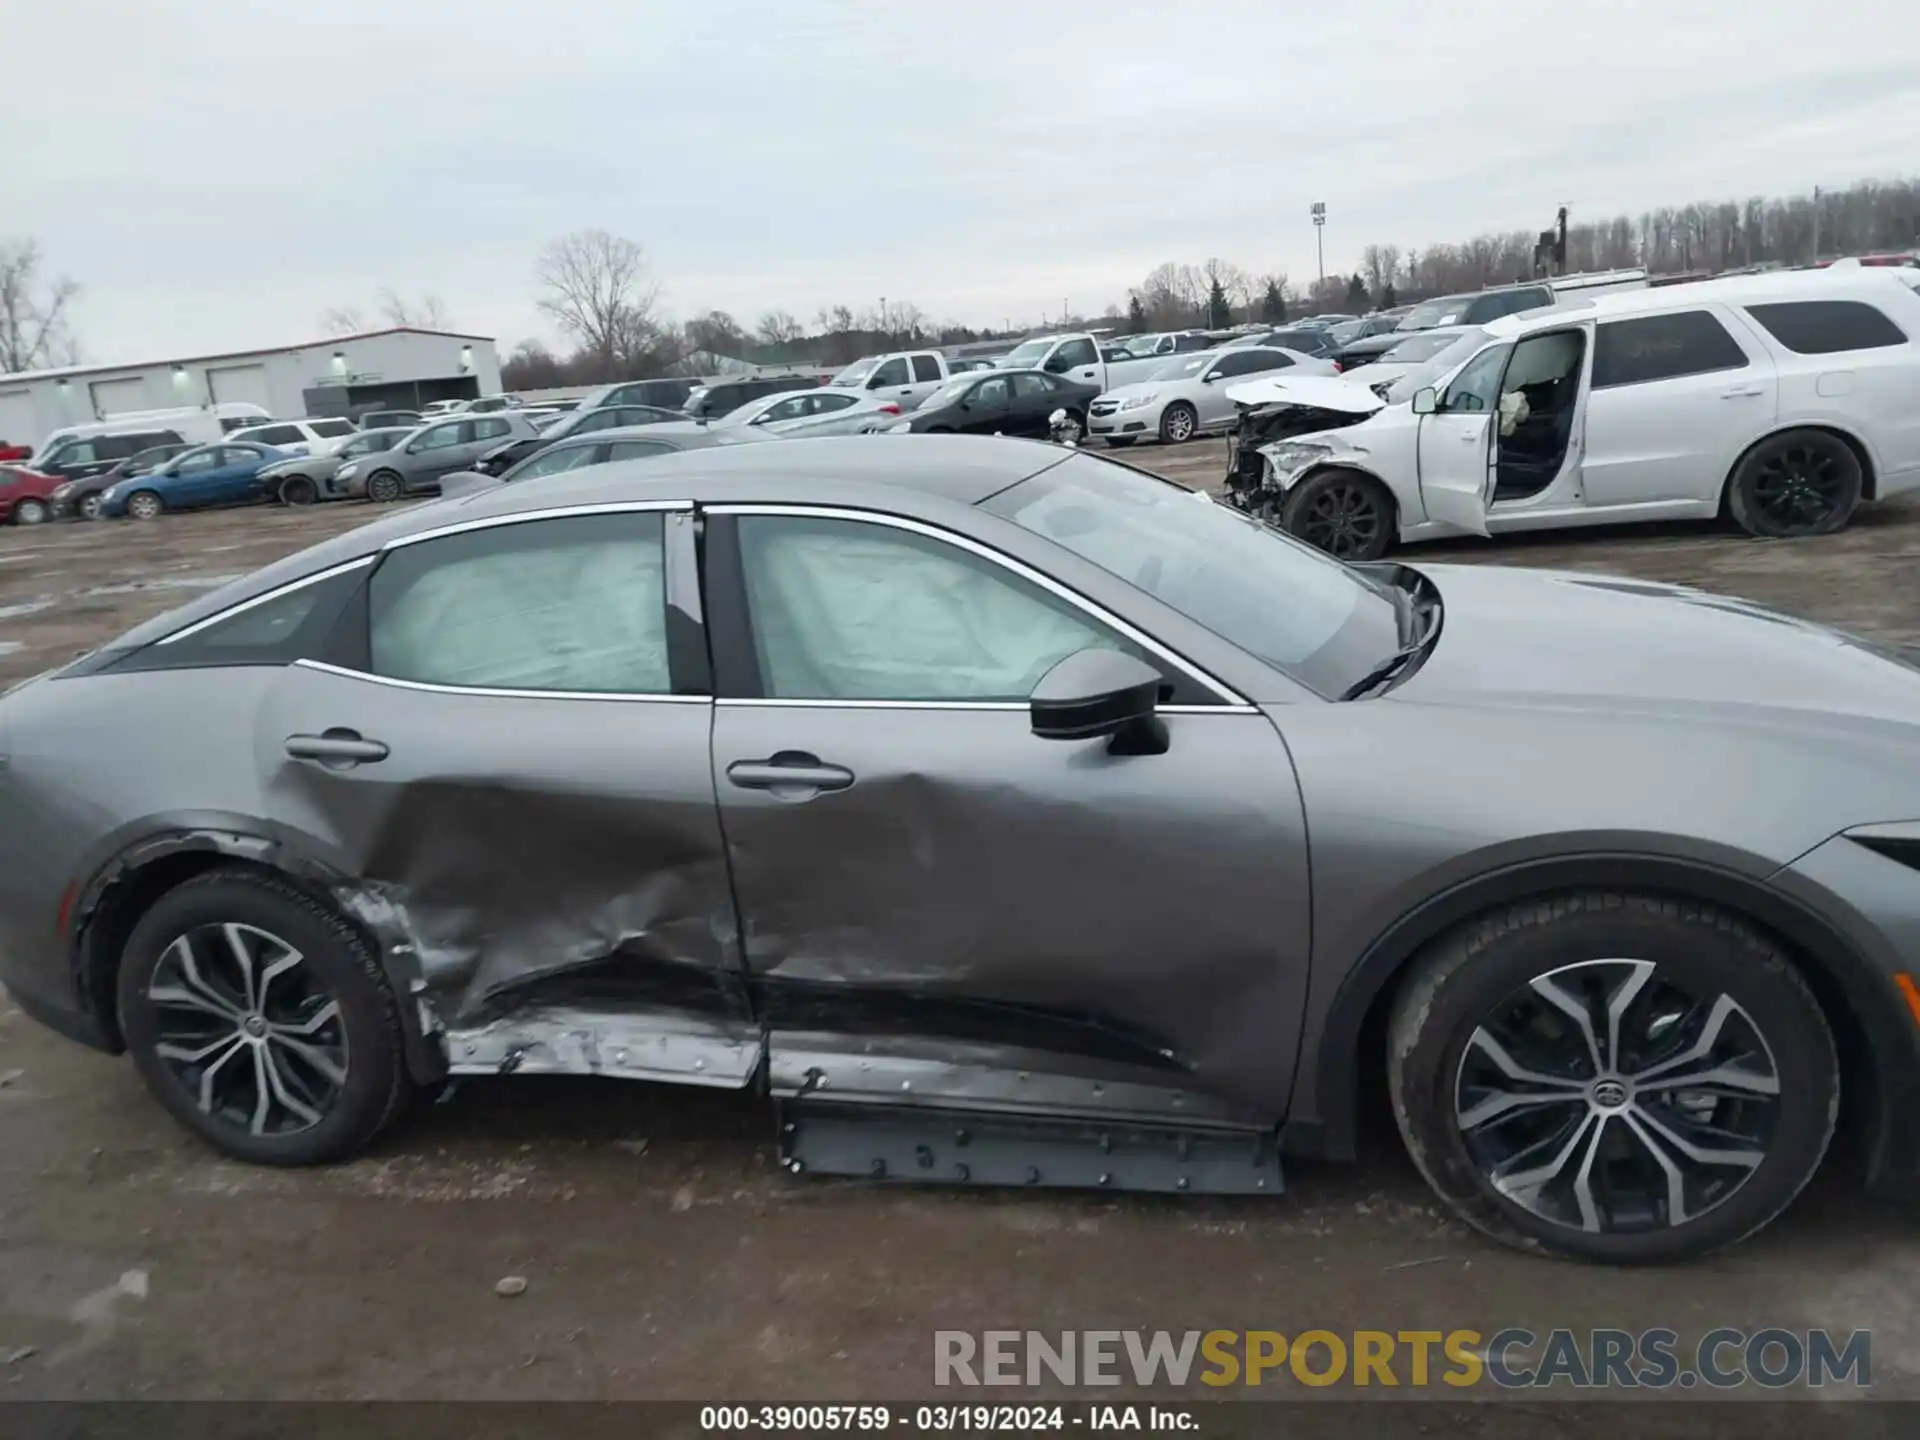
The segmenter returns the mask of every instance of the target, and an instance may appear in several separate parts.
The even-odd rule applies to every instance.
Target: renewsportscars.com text
[[[1871,1386],[1872,1382],[1870,1331],[1712,1329],[1688,1344],[1671,1329],[1555,1329],[1543,1335],[1517,1327],[1486,1333],[1474,1330],[1267,1331],[935,1331],[934,1380],[938,1386],[1186,1386],[1193,1382],[1212,1387],[1281,1385],[1421,1388],[1425,1386],[1606,1389]]]

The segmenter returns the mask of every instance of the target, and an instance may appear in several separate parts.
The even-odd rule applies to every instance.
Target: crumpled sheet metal
[[[757,1030],[750,1024],[729,1025],[704,1022],[680,1014],[668,1017],[632,1016],[571,1007],[534,1005],[474,1028],[451,1030],[447,1036],[451,1075],[560,1074],[671,1081],[727,1088],[744,1088],[758,1067],[761,1051]]]

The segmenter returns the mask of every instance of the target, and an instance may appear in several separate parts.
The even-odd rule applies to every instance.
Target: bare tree
[[[0,242],[0,374],[75,363],[79,352],[68,323],[67,310],[81,287],[66,276],[42,282],[40,275],[41,255],[34,241]]]
[[[734,317],[726,312],[713,309],[705,315],[689,321],[683,327],[684,346],[687,351],[699,351],[738,358],[749,343],[749,337]]]
[[[577,344],[597,358],[605,373],[646,353],[658,328],[653,319],[659,292],[648,280],[644,249],[637,243],[598,229],[571,233],[550,243],[541,253],[536,272],[544,292],[537,303]]]
[[[406,301],[391,288],[384,288],[378,293],[377,302],[381,316],[392,326],[426,329],[443,329],[450,321],[445,305],[439,296],[430,293],[424,294],[416,301]]]
[[[806,332],[800,321],[785,309],[774,309],[763,314],[756,327],[756,334],[763,343],[770,346],[781,346],[788,345],[802,338]]]
[[[333,307],[323,314],[321,324],[324,335],[331,337],[344,336],[364,331],[368,328],[363,312],[352,306]]]

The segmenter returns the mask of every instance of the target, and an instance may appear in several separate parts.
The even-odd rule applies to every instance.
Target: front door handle
[[[1760,387],[1738,387],[1721,392],[1721,398],[1753,398],[1761,396],[1766,392]]]
[[[802,799],[823,791],[842,791],[854,784],[855,774],[843,767],[823,763],[814,755],[804,752],[782,751],[764,760],[732,762],[726,772],[730,782],[740,788],[766,790],[783,799]]]
[[[331,728],[319,735],[298,734],[287,737],[284,750],[291,758],[316,761],[328,768],[349,768],[358,764],[379,762],[389,756],[389,747],[383,743],[362,737],[358,732],[343,728]]]

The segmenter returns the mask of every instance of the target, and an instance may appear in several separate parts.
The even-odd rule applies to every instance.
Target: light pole
[[[1323,287],[1325,278],[1324,261],[1324,228],[1326,221],[1326,206],[1324,202],[1313,202],[1310,208],[1311,219],[1316,231],[1316,244],[1318,268],[1318,281]]]
[[[1821,189],[1816,185],[1813,190],[1813,224],[1812,261],[1817,265],[1820,258]]]
[[[888,327],[888,321],[885,298],[883,294],[879,299],[878,324],[883,337],[890,339],[890,331]]]

